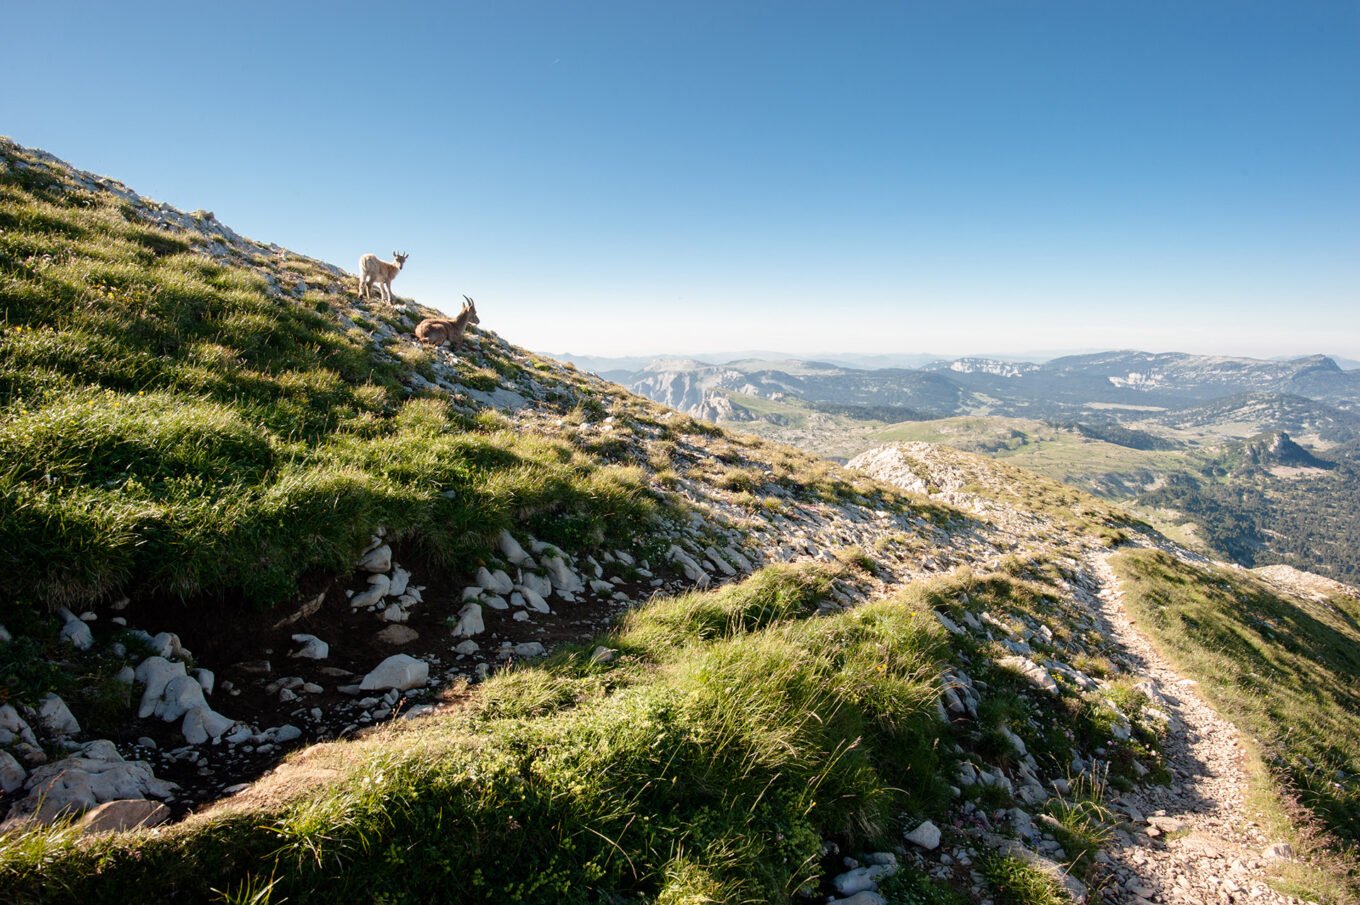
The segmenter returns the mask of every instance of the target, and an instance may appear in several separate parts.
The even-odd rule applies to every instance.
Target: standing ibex
[[[381,299],[389,304],[392,303],[391,282],[400,271],[409,256],[401,252],[394,252],[394,260],[390,262],[383,261],[373,254],[366,254],[361,257],[359,263],[360,278],[359,291],[360,298],[369,298],[368,289],[376,284]]]
[[[415,336],[422,342],[438,346],[448,343],[455,349],[461,346],[467,326],[481,323],[473,300],[465,295],[465,302],[459,315],[455,319],[427,318],[421,321],[415,329]]]

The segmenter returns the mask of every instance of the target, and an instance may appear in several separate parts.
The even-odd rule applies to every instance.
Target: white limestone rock
[[[38,718],[41,725],[54,736],[63,737],[78,735],[81,730],[78,722],[65,703],[59,696],[53,693],[49,693],[41,701],[38,708]]]
[[[108,761],[74,756],[34,769],[25,784],[28,794],[11,808],[10,817],[30,817],[47,824],[62,815],[80,813],[104,802],[121,799],[154,797],[167,798],[177,785],[156,778],[150,766],[142,761]]]
[[[858,867],[834,877],[832,881],[833,888],[842,896],[848,896],[867,891],[871,891],[876,888],[878,880],[895,872],[895,867],[886,865],[872,865],[865,867]]]
[[[541,563],[546,572],[553,588],[564,595],[578,593],[584,590],[584,585],[580,577],[573,571],[564,558],[557,556],[550,557],[545,555],[541,557]]]
[[[78,618],[67,609],[62,608],[59,612],[64,621],[58,637],[63,641],[82,651],[89,650],[93,645],[94,641],[92,632],[88,624]]]
[[[7,794],[13,792],[24,784],[27,777],[27,772],[24,768],[8,751],[0,749],[0,793]]]
[[[932,821],[926,820],[909,833],[905,834],[905,838],[910,842],[928,851],[932,851],[938,847],[941,839],[941,832]]]
[[[406,569],[400,567],[396,567],[391,571],[389,588],[387,596],[395,597],[399,597],[405,594],[412,574]]]
[[[498,538],[498,546],[507,561],[514,565],[533,569],[535,563],[531,556],[526,552],[507,530],[502,529]]]
[[[223,736],[236,722],[206,706],[198,706],[185,713],[181,731],[187,743],[194,745],[200,745]]]
[[[518,656],[527,658],[544,656],[546,652],[544,645],[539,642],[523,642],[513,646],[514,653]]]
[[[153,713],[165,722],[171,722],[179,720],[188,712],[194,708],[207,706],[202,687],[197,680],[186,675],[173,677],[166,685],[161,698]]]
[[[171,680],[187,675],[184,662],[172,662],[158,655],[146,658],[135,670],[135,679],[146,687],[139,706],[138,714],[139,718],[148,718],[155,713],[164,691]]]
[[[531,572],[522,573],[521,581],[518,586],[521,591],[527,588],[542,598],[546,598],[552,594],[553,586],[551,580],[546,576]]]
[[[1001,667],[1018,673],[1033,685],[1051,694],[1059,694],[1059,687],[1049,672],[1045,669],[1027,658],[1019,656],[1008,656],[995,661]]]
[[[373,573],[385,573],[392,569],[392,554],[391,547],[386,544],[382,544],[363,555],[356,565],[356,569]]]
[[[827,899],[827,905],[886,905],[886,901],[883,896],[874,890],[863,890],[847,897]]]
[[[205,695],[211,695],[215,687],[215,673],[205,668],[199,668],[194,670],[193,675],[200,685]]]
[[[521,586],[519,590],[525,605],[534,610],[541,613],[549,613],[550,609],[549,605],[537,591],[527,586]]]
[[[468,638],[483,633],[485,629],[481,606],[475,603],[468,603],[463,606],[459,613],[458,620],[453,629],[454,637]]]
[[[404,690],[424,686],[428,681],[429,665],[423,661],[405,654],[398,654],[387,658],[364,677],[360,684],[361,690],[374,690],[391,689]]]
[[[479,567],[475,579],[479,587],[498,595],[508,595],[513,591],[514,583],[503,570],[488,571],[485,567]]]
[[[293,652],[289,656],[295,658],[318,660],[326,659],[329,655],[329,647],[328,643],[311,634],[298,633],[291,636],[292,641],[301,645],[299,649]]]
[[[20,742],[36,747],[37,741],[34,731],[11,704],[0,705],[0,745],[9,745]]]
[[[374,605],[381,601],[387,594],[390,588],[390,578],[384,574],[372,574],[368,580],[368,588],[353,595],[350,599],[350,605],[352,609],[360,609]]]

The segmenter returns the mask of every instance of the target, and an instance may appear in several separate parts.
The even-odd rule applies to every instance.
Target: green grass
[[[1126,594],[1126,605],[1178,668],[1201,683],[1202,690],[1215,707],[1257,743],[1273,773],[1348,855],[1353,871],[1360,834],[1360,648],[1360,602],[1343,596],[1319,603],[1284,595],[1243,572],[1187,564],[1160,552],[1143,550],[1122,553],[1112,561]]]
[[[0,594],[18,608],[87,602],[126,593],[189,596],[206,592],[263,607],[293,596],[299,575],[310,569],[344,571],[373,528],[384,524],[397,538],[412,537],[434,561],[465,567],[483,554],[499,528],[516,525],[574,549],[627,538],[658,509],[640,470],[602,463],[563,444],[458,415],[443,398],[413,398],[400,379],[408,368],[429,367],[421,350],[394,359],[373,350],[367,333],[344,326],[338,313],[358,315],[351,292],[318,264],[303,260],[266,261],[258,268],[216,262],[193,250],[198,237],[147,226],[117,197],[62,186],[59,173],[19,168],[21,151],[0,150]],[[505,355],[463,356],[469,386],[490,386],[518,369]],[[284,287],[307,278],[309,305],[270,289],[270,274]]]
[[[1038,869],[1015,857],[993,854],[980,860],[978,864],[979,869],[994,891],[997,901],[1005,905],[1070,905],[1071,900],[1056,881]]]
[[[62,828],[0,837],[0,884],[13,902],[124,901],[153,886],[164,897],[200,900],[217,888],[244,900],[271,883],[274,901],[474,901],[597,902],[614,895],[668,902],[784,900],[816,882],[823,838],[859,845],[885,844],[898,813],[936,813],[948,801],[934,703],[945,643],[932,616],[900,601],[873,603],[831,618],[809,618],[838,568],[773,568],[725,590],[657,602],[636,612],[607,643],[621,652],[610,665],[591,661],[588,646],[489,680],[470,705],[454,713],[387,728],[367,739],[309,749],[306,767],[339,771],[323,785],[243,811],[200,816],[160,833],[103,837],[78,846]]]

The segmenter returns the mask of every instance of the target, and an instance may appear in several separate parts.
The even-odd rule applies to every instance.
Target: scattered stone
[[[167,685],[175,678],[187,676],[184,662],[172,662],[159,655],[154,655],[142,661],[135,670],[135,679],[144,685],[145,689],[139,706],[138,717],[144,719],[153,715],[157,710]]]
[[[363,555],[356,565],[356,569],[373,573],[385,573],[392,569],[392,552],[390,546],[386,544],[382,544]]]
[[[405,594],[412,574],[407,570],[400,567],[395,567],[391,572],[388,596],[396,597],[400,597]]]
[[[329,644],[314,635],[300,633],[291,635],[291,640],[301,645],[298,649],[288,655],[292,658],[319,660],[326,659],[329,654]]]
[[[543,644],[539,642],[523,642],[513,645],[514,653],[518,656],[526,658],[540,657],[546,655],[546,650]]]
[[[49,693],[42,700],[38,709],[38,718],[41,725],[54,735],[61,737],[78,735],[81,730],[78,722],[65,703],[59,696],[53,693]]]
[[[1058,695],[1060,688],[1047,670],[1025,657],[1017,656],[1011,656],[997,659],[997,665],[1018,673],[1035,686],[1051,694]]]
[[[362,690],[396,689],[403,690],[424,686],[428,680],[429,666],[425,662],[405,654],[398,654],[387,658],[364,677],[360,684]]]
[[[455,637],[469,638],[482,633],[485,629],[481,606],[476,603],[467,603],[459,610],[458,620],[453,629],[453,633]]]
[[[939,845],[941,837],[941,832],[932,821],[926,820],[909,833],[905,834],[906,840],[928,851],[936,849]]]
[[[27,772],[24,768],[8,751],[0,749],[0,793],[8,794],[21,787],[27,777]]]
[[[387,594],[390,587],[390,580],[386,574],[374,574],[369,577],[368,581],[369,587],[365,590],[354,594],[350,599],[350,605],[352,609],[362,609],[379,603]]]
[[[551,611],[549,606],[543,597],[535,590],[525,585],[521,585],[519,592],[528,607],[540,613],[550,613]]]
[[[498,537],[498,545],[506,560],[514,565],[529,568],[533,568],[536,564],[532,558],[510,534],[507,530],[502,529]]]
[[[1262,857],[1266,862],[1279,861],[1293,861],[1296,857],[1295,851],[1290,843],[1284,842],[1280,842],[1269,845],[1263,852]]]
[[[64,621],[58,637],[63,641],[82,651],[89,650],[93,645],[94,641],[92,632],[88,625],[63,607],[59,612]]]

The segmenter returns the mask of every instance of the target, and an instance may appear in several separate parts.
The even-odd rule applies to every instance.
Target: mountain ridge
[[[1147,889],[1189,903],[1227,890],[1212,863],[1162,839],[1183,831],[1243,869],[1232,880],[1260,902],[1295,902],[1291,889],[1335,889],[1346,873],[1273,790],[1257,805],[1244,799],[1251,782],[1290,781],[1344,834],[1360,753],[1315,747],[1358,735],[1334,662],[1360,643],[1339,615],[1185,551],[1111,504],[1005,464],[931,445],[884,446],[879,477],[703,423],[512,345],[493,332],[494,302],[459,351],[426,348],[410,337],[421,305],[360,302],[343,270],[243,238],[214,221],[94,185],[60,162],[0,143],[0,379],[5,588],[0,646],[0,770],[10,822],[0,829],[0,891],[8,901],[243,900],[786,901],[822,893],[842,901],[1082,901],[1095,889],[1132,903]],[[1334,722],[1282,739],[1260,734],[1276,763],[1240,757],[1233,729],[1127,634],[1104,630],[1122,594],[1176,587],[1204,596],[1230,581],[1272,608],[1269,632],[1293,633],[1316,611],[1343,639],[1319,655],[1316,712]],[[736,370],[775,393],[806,377]],[[1210,783],[1193,766],[1211,752],[1230,773]],[[907,375],[899,392],[941,390],[937,380]],[[1349,614],[1348,595],[1325,601]]]

